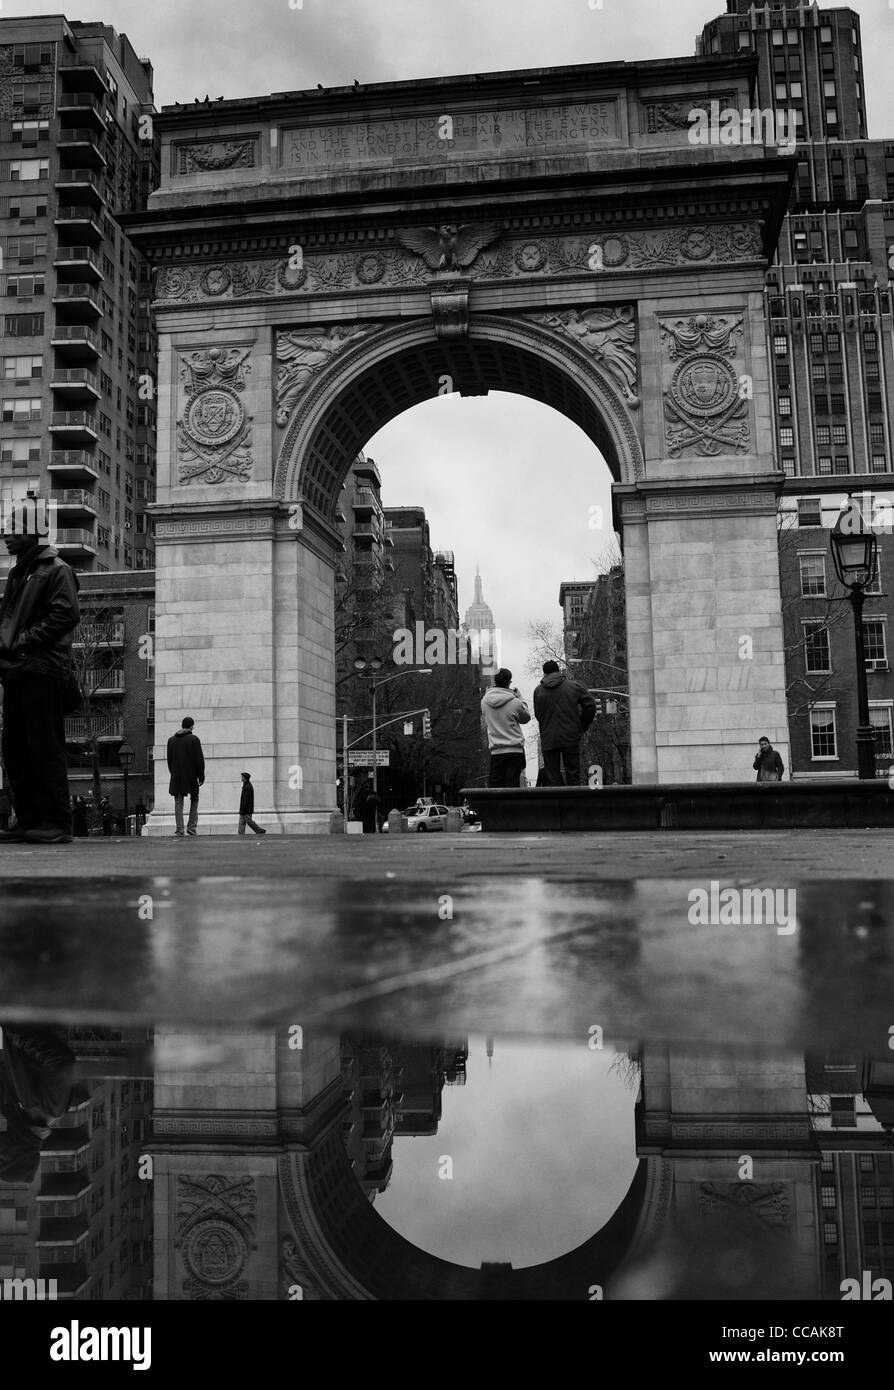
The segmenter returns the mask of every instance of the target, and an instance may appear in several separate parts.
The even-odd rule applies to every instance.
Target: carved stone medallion
[[[214,349],[192,352],[180,364],[187,401],[182,419],[178,422],[179,482],[187,484],[195,480],[215,484],[226,480],[243,479],[249,476],[254,462],[249,451],[251,422],[239,393],[244,389],[249,349]]]

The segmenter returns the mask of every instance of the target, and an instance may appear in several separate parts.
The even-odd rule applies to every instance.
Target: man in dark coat
[[[376,791],[374,783],[371,779],[365,784],[365,788],[357,804],[357,811],[361,820],[364,834],[378,833],[382,802]]]
[[[593,721],[596,711],[595,701],[583,686],[561,673],[556,661],[547,661],[543,666],[543,678],[534,693],[534,713],[539,725],[541,747],[547,784],[555,786],[562,785],[562,769],[563,763],[566,785],[580,785],[580,737]]]
[[[195,720],[187,716],[182,721],[181,729],[169,738],[167,745],[167,763],[170,774],[169,793],[174,799],[176,836],[184,836],[183,811],[184,798],[188,796],[191,802],[185,834],[192,836],[197,835],[199,789],[204,783],[205,769],[203,752],[200,741],[193,731]]]
[[[249,772],[242,772],[242,786],[240,800],[238,833],[244,836],[247,825],[258,835],[266,834],[266,830],[258,825],[253,819],[254,805],[254,791]]]
[[[0,677],[4,690],[2,752],[17,826],[0,832],[0,841],[27,841],[33,843],[68,843],[71,839],[71,813],[64,728],[67,688],[71,679],[71,636],[80,619],[77,582],[74,572],[38,534],[19,531],[4,535],[7,551],[17,559],[9,573],[0,606]]]
[[[761,782],[777,782],[782,780],[784,769],[784,764],[780,754],[772,746],[768,738],[764,736],[759,739],[759,750],[752,765],[757,774],[756,781]]]

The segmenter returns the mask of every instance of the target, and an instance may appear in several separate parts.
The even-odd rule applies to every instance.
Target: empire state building
[[[462,628],[471,640],[473,657],[482,667],[482,673],[488,681],[492,681],[494,672],[499,668],[500,657],[499,648],[499,635],[495,625],[493,613],[483,596],[480,569],[476,567],[474,594],[473,601],[466,611]]]

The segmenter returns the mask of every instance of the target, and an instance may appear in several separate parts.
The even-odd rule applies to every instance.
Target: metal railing
[[[65,719],[65,739],[71,741],[84,741],[89,738],[124,738],[124,724],[123,717],[119,715],[105,716],[69,717]]]
[[[65,411],[63,412],[52,412],[50,418],[50,428],[77,427],[95,429],[95,420],[90,413],[83,411]]]

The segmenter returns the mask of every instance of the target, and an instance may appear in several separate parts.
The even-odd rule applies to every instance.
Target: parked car
[[[443,831],[446,826],[448,807],[431,803],[420,806],[415,805],[404,810],[401,814],[408,818],[408,830],[419,832]]]

